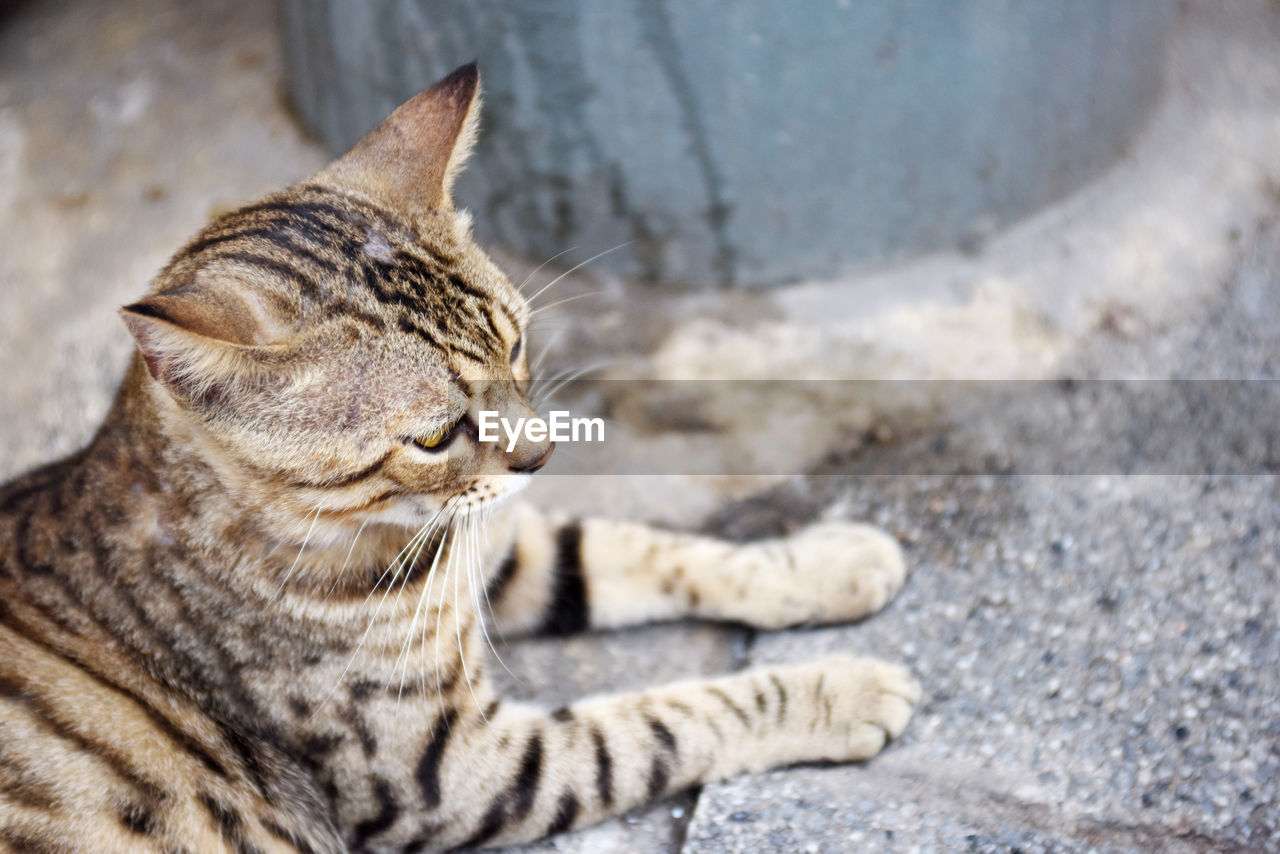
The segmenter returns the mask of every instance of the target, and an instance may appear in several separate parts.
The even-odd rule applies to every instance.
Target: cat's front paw
[[[876,659],[835,657],[814,664],[820,671],[813,684],[814,716],[818,731],[827,730],[816,759],[835,761],[859,761],[878,754],[889,740],[898,737],[904,730],[921,696],[921,687],[911,673],[903,667]]]
[[[788,698],[785,715],[779,717],[779,728],[766,740],[771,749],[752,758],[751,770],[817,761],[848,762],[868,759],[880,752],[890,740],[899,737],[905,729],[921,696],[921,686],[906,668],[877,659],[836,656],[801,665],[783,666],[770,672],[770,680],[785,683]]]
[[[901,588],[906,576],[906,565],[899,544],[883,530],[869,525],[846,522],[828,522],[814,525],[787,539],[786,545],[804,583],[811,592],[815,612],[811,618],[819,623],[858,619],[882,609]]]
[[[751,613],[747,617],[748,622],[764,628],[779,628],[809,623],[827,624],[858,619],[882,609],[902,586],[906,576],[906,566],[898,543],[885,532],[869,525],[844,522],[827,522],[811,526],[788,538],[761,545],[761,557],[767,556],[768,568],[758,563]]]

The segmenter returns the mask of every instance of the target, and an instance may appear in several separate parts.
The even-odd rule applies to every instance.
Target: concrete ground
[[[621,379],[822,378],[822,390],[767,409],[718,398],[691,415],[666,392],[638,385],[600,404],[633,455],[609,477],[544,476],[533,496],[577,510],[602,509],[746,539],[791,530],[820,515],[873,520],[900,537],[914,573],[887,611],[857,626],[768,633],[719,626],[677,625],[502,647],[510,693],[545,702],[834,651],[876,654],[911,666],[928,693],[908,732],[877,759],[859,766],[791,769],[715,784],[594,828],[527,847],[529,852],[994,851],[1280,851],[1280,417],[1280,6],[1271,0],[1185,2],[1170,54],[1165,101],[1123,162],[1061,204],[986,240],[907,264],[757,295],[647,291],[588,271],[566,278],[553,295],[602,294],[565,305],[543,335],[552,369],[607,360],[606,375]],[[31,0],[0,15],[0,476],[81,444],[103,414],[130,347],[113,309],[137,296],[168,254],[210,215],[314,171],[327,157],[296,128],[279,98],[279,54],[269,3]],[[680,476],[685,462],[729,463],[766,446],[778,476]],[[542,259],[501,258],[519,279]],[[976,378],[1032,380],[1025,387],[962,384]],[[896,379],[888,394],[869,394],[864,378]],[[1146,378],[1139,391],[1090,379]],[[1247,380],[1170,386],[1163,379]]]

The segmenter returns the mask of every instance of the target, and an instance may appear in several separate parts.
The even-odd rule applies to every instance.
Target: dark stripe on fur
[[[677,742],[675,736],[667,726],[661,721],[654,717],[650,716],[646,719],[648,725],[662,748],[674,755],[677,751]]]
[[[543,631],[552,635],[568,635],[583,631],[589,624],[587,592],[581,559],[581,545],[582,531],[579,523],[573,522],[562,528],[556,536],[557,550],[553,573],[552,595]]]
[[[30,835],[26,831],[5,827],[0,827],[0,839],[14,854],[67,854],[68,849],[58,841]]]
[[[418,324],[408,317],[400,317],[397,322],[397,327],[403,332],[407,334],[416,336],[437,349],[444,349],[430,332]]]
[[[603,735],[599,729],[593,726],[591,732],[596,754],[596,783],[598,795],[601,803],[604,807],[610,807],[613,801],[612,758]]]
[[[521,762],[520,770],[512,790],[513,798],[513,817],[518,819],[523,818],[529,813],[534,802],[541,777],[543,757],[543,744],[541,734],[534,734],[530,739]]]
[[[557,834],[569,829],[577,818],[580,806],[576,797],[570,792],[566,791],[562,796],[558,805],[556,816],[547,831],[548,835]]]
[[[746,712],[723,691],[715,687],[711,687],[706,689],[708,693],[715,697],[724,705],[736,716],[745,728],[750,728],[750,719]]]
[[[448,279],[449,283],[454,290],[459,293],[465,294],[478,302],[482,304],[486,304],[493,300],[492,296],[471,286],[457,274],[451,274]],[[493,334],[497,335],[496,329]]]
[[[301,480],[292,482],[288,485],[300,488],[340,488],[347,487],[372,476],[382,469],[392,456],[395,450],[389,450],[381,457],[368,466],[350,474],[337,476],[323,480],[313,481]]]
[[[376,299],[385,305],[396,306],[415,314],[422,312],[427,307],[422,292],[432,280],[422,281],[418,289],[397,288],[396,268],[390,264],[373,259],[362,259],[361,269],[364,283]]]
[[[121,807],[120,818],[122,824],[133,833],[144,836],[156,836],[160,829],[154,814],[147,806],[134,802],[130,802]]]
[[[346,320],[360,324],[380,333],[386,330],[387,325],[384,319],[376,315],[368,313],[349,302],[339,302],[331,305],[329,309],[332,314]]]
[[[777,719],[780,724],[785,717],[787,709],[787,693],[781,681],[773,674],[769,674],[769,678],[775,689],[778,704]]]
[[[23,707],[52,734],[75,745],[80,752],[96,757],[112,770],[117,778],[131,787],[141,799],[153,803],[165,799],[165,792],[161,786],[144,778],[130,763],[107,744],[91,739],[68,725],[46,699],[29,692],[26,687],[8,677],[0,676],[0,697],[11,699]]]
[[[654,756],[647,788],[647,797],[651,799],[656,797],[665,791],[670,781],[670,772],[666,762],[660,757]]]
[[[493,838],[502,828],[505,821],[505,803],[500,802],[493,805],[485,815],[477,832],[454,851],[459,851],[473,848],[482,844],[486,841]]]
[[[226,226],[250,220],[256,216],[276,215],[304,220],[323,228],[363,227],[368,225],[367,219],[372,212],[368,205],[362,205],[348,198],[343,197],[343,204],[337,205],[321,201],[293,201],[276,197],[241,208],[221,222]]]
[[[311,768],[319,768],[325,761],[345,740],[346,736],[341,733],[331,732],[329,733],[311,733],[305,734],[299,739],[298,748],[300,752],[300,758]]]
[[[442,798],[439,776],[439,768],[453,723],[458,715],[456,709],[450,708],[438,719],[433,730],[431,739],[420,760],[416,772],[417,781],[427,807],[434,808],[439,806]]]
[[[463,847],[478,846],[494,837],[508,821],[524,819],[529,813],[535,800],[542,773],[543,745],[541,734],[536,733],[531,736],[521,760],[520,769],[511,787],[496,797],[485,815],[477,832]]]
[[[302,294],[310,298],[317,298],[319,294],[319,287],[311,278],[298,269],[288,264],[259,253],[251,252],[235,251],[217,255],[218,260],[239,263],[249,267],[257,267],[268,271],[298,287]]]
[[[360,744],[362,751],[366,758],[371,758],[376,754],[378,747],[376,738],[370,729],[367,722],[361,714],[355,704],[349,704],[340,713],[341,720],[348,725],[355,734]]]
[[[474,303],[474,314],[482,320],[487,328],[489,335],[489,342],[495,350],[501,345],[502,337],[493,319],[491,311],[484,302]],[[456,276],[451,280],[460,280]]]
[[[61,800],[54,781],[42,779],[18,761],[0,754],[0,791],[8,800],[39,811],[53,811]]]
[[[312,240],[304,242],[295,238],[289,231],[297,231],[287,223],[264,225],[204,238],[187,251],[188,257],[209,248],[244,239],[248,247],[258,248],[265,242],[287,254],[290,259],[301,259],[325,273],[336,273],[340,269],[333,257],[325,258],[309,247],[318,246],[336,253],[345,250],[349,251],[350,242],[341,235],[333,233],[324,235],[328,240]]]
[[[244,823],[242,817],[230,806],[218,800],[206,792],[200,792],[199,800],[209,812],[220,834],[230,847],[238,854],[262,854],[260,849],[244,838]]]
[[[435,823],[428,823],[421,827],[419,833],[415,836],[400,849],[402,854],[422,854],[444,827]]]
[[[75,654],[61,650],[43,640],[19,620],[10,616],[0,606],[0,619],[12,626],[19,634],[53,654],[68,661],[79,668],[101,686],[128,698],[168,737],[213,773],[223,778],[230,778],[229,770],[188,733],[181,729],[166,716],[138,694],[126,687],[114,682],[88,665]]]
[[[0,487],[0,513],[10,513],[27,498],[59,480],[82,461],[88,452],[86,448],[65,459],[45,465],[31,471],[18,479]]]
[[[274,821],[268,819],[261,822],[263,827],[271,835],[295,847],[300,854],[317,854],[316,850],[304,839],[299,835],[286,829]]]
[[[388,781],[380,777],[372,777],[372,784],[374,797],[378,805],[378,814],[357,824],[354,829],[355,841],[355,849],[362,850],[369,840],[392,827],[400,815],[401,809],[395,799],[391,786]]]
[[[505,302],[495,300],[495,303],[507,318],[512,327],[518,330],[520,327],[517,317],[511,308],[507,306]]]
[[[519,564],[517,549],[513,546],[495,574],[490,580],[486,588],[486,598],[488,602],[495,602],[499,600],[517,571]]]

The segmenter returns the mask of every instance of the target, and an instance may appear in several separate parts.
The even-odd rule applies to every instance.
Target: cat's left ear
[[[289,337],[289,331],[269,317],[264,307],[249,296],[228,290],[196,289],[175,293],[154,294],[119,310],[151,375],[180,399],[192,405],[226,399],[230,392],[248,385],[260,386],[268,376],[285,376],[279,362],[288,351],[275,345]]]
[[[480,103],[480,77],[475,63],[461,67],[402,105],[344,155],[316,176],[316,181],[359,190],[397,210],[412,212],[452,208],[452,185],[471,151],[477,134]]]

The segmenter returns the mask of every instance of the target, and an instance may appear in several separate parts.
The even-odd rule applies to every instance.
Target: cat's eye
[[[410,441],[421,449],[434,451],[439,450],[451,439],[462,420],[458,420],[444,425],[428,433],[413,437]]]
[[[448,432],[447,428],[442,427],[427,435],[415,438],[415,442],[421,446],[429,449],[437,447],[444,439]]]
[[[517,361],[522,350],[524,341],[523,336],[521,336],[512,349],[510,359],[511,363],[513,364]]]

